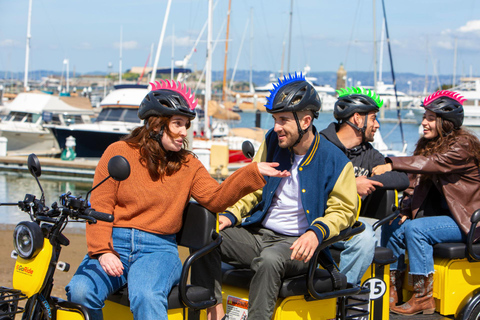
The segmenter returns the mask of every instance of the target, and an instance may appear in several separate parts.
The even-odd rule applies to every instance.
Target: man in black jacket
[[[339,123],[332,123],[319,133],[345,153],[354,166],[358,194],[363,199],[378,188],[404,190],[409,186],[407,174],[393,171],[377,176],[371,177],[372,170],[375,166],[386,163],[384,156],[370,144],[374,139],[374,135],[379,126],[376,116],[383,102],[375,92],[362,88],[354,87],[338,90],[339,96],[334,108],[334,115]],[[346,275],[349,283],[359,284],[363,275],[372,262],[377,240],[370,224],[364,219],[359,219],[366,227],[365,231],[353,237],[348,241],[338,243],[333,246],[342,250],[340,258],[340,271]]]

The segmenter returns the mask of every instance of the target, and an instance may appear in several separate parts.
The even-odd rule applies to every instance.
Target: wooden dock
[[[96,166],[97,166],[99,159],[93,159],[79,158],[69,161],[58,158],[46,157],[39,157],[42,171],[42,177],[46,177],[50,178],[80,181],[93,181]],[[21,174],[30,175],[27,163],[28,156],[5,156],[0,158],[0,172],[4,172],[10,174]],[[236,170],[247,164],[243,163],[241,164],[232,164],[228,166],[228,173],[215,172],[211,172],[211,176],[218,181],[222,181]]]
[[[72,180],[93,180],[95,169],[98,163],[98,160],[93,160],[82,158],[78,158],[71,161],[62,160],[58,158],[44,157],[39,157],[42,171],[42,177],[51,176],[62,179],[62,178]],[[0,157],[0,171],[12,173],[29,174],[27,163],[27,156],[6,156],[4,157]]]

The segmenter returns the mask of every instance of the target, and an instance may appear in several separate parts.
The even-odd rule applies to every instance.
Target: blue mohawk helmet
[[[312,111],[314,118],[318,118],[318,113],[321,108],[321,101],[317,92],[313,86],[308,82],[306,80],[302,73],[298,74],[296,72],[293,74],[285,75],[282,82],[282,78],[278,78],[278,84],[274,84],[274,88],[270,90],[270,94],[267,98],[267,103],[265,106],[268,113],[289,112],[295,112],[307,110]]]
[[[295,71],[295,74],[290,74],[283,77],[283,81],[279,78],[278,84],[274,84],[274,89],[270,90],[270,95],[267,99],[267,104],[265,105],[267,112],[271,113],[292,112],[297,125],[298,134],[298,138],[295,143],[291,146],[292,148],[298,144],[309,130],[310,126],[305,129],[301,127],[297,113],[298,112],[310,110],[312,113],[314,118],[318,118],[319,112],[321,108],[321,100],[316,90],[305,78],[300,72],[299,76]]]

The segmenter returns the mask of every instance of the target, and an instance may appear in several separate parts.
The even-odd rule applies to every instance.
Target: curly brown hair
[[[433,154],[438,154],[445,153],[452,145],[456,141],[461,138],[469,143],[465,146],[468,152],[468,153],[472,155],[477,167],[480,163],[480,141],[475,135],[461,127],[458,129],[454,129],[454,125],[451,121],[442,119],[441,117],[437,116],[435,129],[438,133],[436,137],[432,139],[427,139],[423,137],[418,140],[414,154],[415,155],[429,156]]]
[[[173,174],[179,170],[188,161],[186,156],[193,153],[187,150],[188,143],[185,138],[183,142],[183,148],[177,152],[165,151],[153,137],[158,133],[155,129],[164,127],[164,133],[175,138],[169,128],[171,117],[162,117],[150,116],[144,125],[136,128],[128,135],[121,140],[133,147],[139,149],[140,155],[140,162],[148,171],[153,181],[156,181],[165,177]],[[189,121],[187,127],[191,124]]]

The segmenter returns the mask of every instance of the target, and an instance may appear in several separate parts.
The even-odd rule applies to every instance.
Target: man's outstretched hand
[[[279,167],[279,163],[275,162],[260,162],[256,165],[258,165],[258,169],[261,175],[275,177],[279,177],[281,178],[290,176],[290,172],[286,170],[280,171],[274,168]]]

